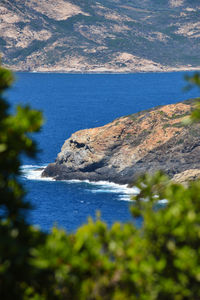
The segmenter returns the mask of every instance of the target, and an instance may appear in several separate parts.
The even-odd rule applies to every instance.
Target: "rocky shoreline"
[[[162,170],[169,175],[169,177],[182,182],[193,173],[198,176],[200,168],[200,124],[194,124],[185,126],[182,121],[189,115],[193,106],[194,101],[185,101],[176,104],[161,106],[145,111],[116,119],[112,122],[104,126],[96,128],[81,130],[73,134],[70,138],[66,140],[55,162],[48,165],[43,172],[41,176],[48,177],[52,177],[57,180],[69,180],[74,179],[96,181],[108,181],[120,184],[130,184],[140,175],[146,172],[153,173],[158,170]]]
[[[159,73],[182,72],[200,72],[200,66],[194,67],[186,65],[184,66],[180,66],[174,67],[161,65],[156,67],[152,64],[153,65],[144,64],[139,67],[134,65],[124,68],[116,68],[115,64],[112,68],[107,68],[103,66],[101,67],[93,68],[93,66],[87,65],[83,65],[81,69],[79,65],[76,69],[69,66],[63,67],[63,65],[56,65],[51,67],[43,65],[38,67],[32,66],[27,67],[26,65],[21,64],[18,67],[14,65],[6,64],[5,63],[5,67],[11,69],[15,72],[34,73],[44,73],[73,74],[122,74],[145,73]]]

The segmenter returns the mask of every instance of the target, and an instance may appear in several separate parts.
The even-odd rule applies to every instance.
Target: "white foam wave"
[[[123,201],[133,202],[132,198],[131,200],[131,195],[120,195],[119,198],[122,202]]]
[[[133,201],[129,198],[133,195],[137,194],[140,191],[135,187],[131,187],[133,188],[128,187],[128,185],[122,185],[114,183],[107,181],[99,181],[95,182],[87,180],[69,180],[65,182],[78,183],[82,183],[84,182],[95,188],[93,189],[89,189],[88,187],[87,191],[88,191],[95,194],[98,193],[114,193],[119,195],[119,200],[128,201]]]
[[[27,179],[30,180],[37,180],[50,181],[54,181],[54,179],[46,177],[42,177],[41,175],[43,171],[43,169],[47,166],[45,165],[24,165],[21,167],[22,177]]]
[[[70,183],[86,183],[91,187],[86,187],[87,191],[95,194],[96,193],[105,193],[118,194],[118,199],[122,201],[132,201],[131,196],[139,193],[139,189],[135,187],[130,188],[128,185],[122,185],[114,183],[107,181],[101,181],[95,182],[87,180],[77,180],[73,179],[75,180],[63,180],[63,182]],[[43,169],[48,165],[23,165],[21,168],[22,177],[28,179],[28,180],[47,181],[56,181],[52,178],[48,177],[42,177],[41,175],[43,171]],[[159,201],[160,204],[166,204],[168,200],[164,199]]]
[[[62,180],[63,182],[70,183],[85,183],[89,184],[91,188],[86,188],[88,192],[95,193],[114,193],[119,195],[119,200],[128,201],[130,201],[130,197],[138,192],[138,191],[135,187],[131,188],[126,185],[122,185],[106,181],[101,181],[95,182],[87,180]],[[43,171],[43,169],[48,165],[23,165],[21,168],[22,175],[21,176],[29,180],[46,181],[55,181],[55,180],[49,177],[42,177],[41,175]]]

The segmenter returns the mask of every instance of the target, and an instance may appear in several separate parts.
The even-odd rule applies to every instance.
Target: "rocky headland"
[[[176,104],[161,106],[117,119],[110,123],[104,126],[96,128],[81,130],[72,134],[70,138],[66,140],[55,162],[48,165],[43,172],[42,176],[52,177],[58,180],[68,180],[73,179],[97,181],[104,180],[122,184],[128,184],[133,182],[137,177],[145,172],[153,173],[158,170],[162,170],[175,180],[183,182],[189,178],[191,180],[200,176],[200,124],[195,124],[185,125],[183,121],[188,117],[194,105],[194,101],[185,101]]]

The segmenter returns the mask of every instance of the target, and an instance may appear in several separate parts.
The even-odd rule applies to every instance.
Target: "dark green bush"
[[[13,80],[13,74],[4,68],[0,68],[0,299],[20,299],[24,293],[27,284],[31,283],[32,277],[32,268],[29,262],[31,248],[39,242],[41,234],[26,224],[26,212],[30,207],[29,203],[23,201],[23,197],[25,193],[18,180],[20,172],[20,165],[19,154],[24,153],[30,156],[34,156],[36,149],[35,143],[29,138],[28,134],[39,130],[42,120],[41,113],[30,109],[27,107],[18,107],[16,115],[9,115],[8,110],[9,106],[3,97],[3,93],[11,84]]]

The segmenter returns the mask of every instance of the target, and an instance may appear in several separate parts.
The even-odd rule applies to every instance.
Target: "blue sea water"
[[[182,91],[186,83],[184,79],[185,72],[171,73],[150,73],[128,74],[68,74],[16,73],[16,81],[12,89],[6,94],[12,107],[18,104],[28,105],[43,112],[45,123],[40,133],[33,135],[38,144],[39,152],[36,159],[22,158],[23,172],[21,179],[28,193],[26,197],[32,204],[34,208],[28,216],[29,221],[44,230],[48,230],[55,224],[71,232],[87,221],[88,216],[95,217],[96,211],[101,211],[101,218],[109,225],[116,221],[124,222],[133,220],[129,212],[130,200],[130,194],[135,192],[123,186],[102,182],[94,183],[75,181],[62,181],[42,180],[40,176],[41,172],[36,169],[41,166],[45,166],[50,162],[54,161],[64,142],[72,133],[80,129],[96,127],[103,125],[118,117],[134,113],[151,107],[173,103],[198,96],[198,91],[194,89],[186,93]]]

